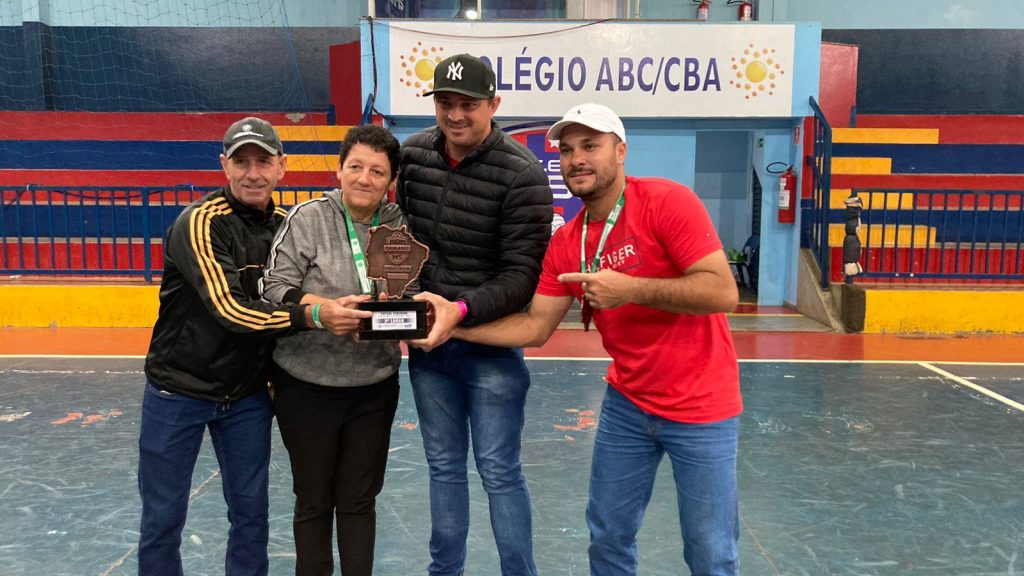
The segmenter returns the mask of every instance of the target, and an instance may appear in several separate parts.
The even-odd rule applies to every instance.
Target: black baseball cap
[[[444,59],[435,67],[434,74],[433,90],[424,93],[425,96],[441,92],[452,92],[479,99],[489,99],[495,97],[495,75],[492,69],[480,59],[469,54],[459,54]]]
[[[268,152],[275,155],[284,155],[283,147],[279,136],[276,130],[268,121],[255,117],[247,117],[232,124],[225,133],[223,141],[224,156],[230,158],[234,152],[246,144],[256,144]]]

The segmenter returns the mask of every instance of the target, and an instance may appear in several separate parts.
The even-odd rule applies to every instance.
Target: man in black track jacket
[[[267,371],[273,336],[314,325],[309,306],[273,305],[260,299],[258,286],[273,237],[285,214],[270,198],[287,165],[278,132],[265,120],[248,117],[233,124],[225,135],[220,160],[229,184],[189,205],[173,224],[165,240],[165,266],[160,292],[160,307],[145,365],[147,381],[143,400],[140,438],[139,485],[143,505],[139,549],[140,575],[181,575],[183,571],[180,553],[181,533],[185,522],[193,470],[205,431],[208,427],[219,462],[230,527],[226,558],[226,575],[266,575],[268,571],[268,474],[272,409],[267,383]],[[353,313],[334,302],[321,306],[318,322],[333,331],[356,319],[347,318]]]
[[[528,303],[539,278],[541,263],[551,232],[552,196],[546,175],[532,152],[501,131],[493,119],[501,100],[495,94],[494,73],[479,59],[463,53],[443,60],[435,69],[433,93],[437,125],[408,138],[403,145],[398,201],[406,211],[413,235],[431,249],[420,279],[421,288],[449,300],[436,308],[436,321],[428,339],[411,342],[409,368],[429,468],[432,530],[430,576],[459,575],[464,568],[469,522],[467,463],[469,442],[472,437],[475,462],[490,503],[491,522],[503,575],[527,576],[536,574],[533,557],[530,501],[519,455],[526,396],[530,381],[521,350],[473,344],[449,338],[455,326],[482,324],[518,311]]]

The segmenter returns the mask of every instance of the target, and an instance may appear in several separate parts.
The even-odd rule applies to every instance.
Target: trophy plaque
[[[359,340],[423,339],[429,333],[428,314],[428,302],[415,300],[403,296],[405,292],[418,277],[429,254],[429,248],[416,240],[404,225],[397,230],[385,225],[370,229],[368,245],[365,250],[368,279],[384,281],[386,298],[359,304],[359,309],[373,312],[373,317],[360,320]]]

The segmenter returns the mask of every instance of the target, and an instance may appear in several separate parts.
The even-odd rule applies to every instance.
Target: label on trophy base
[[[379,312],[374,312],[371,321],[371,330],[376,331],[411,330],[416,330],[416,311],[381,311]]]
[[[427,317],[428,302],[408,299],[386,300],[359,303],[359,309],[369,311],[374,315],[360,321],[359,340],[378,340],[419,339],[426,338],[430,328]]]

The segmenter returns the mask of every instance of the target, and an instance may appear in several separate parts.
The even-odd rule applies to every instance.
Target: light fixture
[[[460,8],[456,16],[457,19],[477,20],[480,16],[477,0],[460,0]]]

